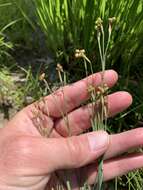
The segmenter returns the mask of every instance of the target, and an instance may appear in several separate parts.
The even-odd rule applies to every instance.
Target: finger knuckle
[[[83,147],[79,139],[77,138],[79,137],[73,136],[72,138],[68,138],[68,141],[67,141],[69,153],[70,158],[69,158],[74,167],[77,168],[75,167],[80,167],[82,164],[84,159],[83,156]]]

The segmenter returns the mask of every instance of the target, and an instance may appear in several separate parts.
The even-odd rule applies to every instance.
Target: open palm
[[[94,184],[97,173],[97,167],[96,160],[105,152],[104,171],[104,180],[108,180],[134,169],[141,167],[143,164],[143,156],[140,154],[134,154],[122,157],[120,155],[128,150],[143,145],[143,129],[137,129],[114,135],[107,135],[104,131],[81,134],[91,127],[90,122],[92,116],[91,105],[79,106],[89,98],[87,88],[87,83],[96,87],[101,84],[101,73],[97,73],[77,82],[72,85],[66,86],[63,90],[59,90],[53,94],[46,97],[41,101],[28,106],[21,111],[8,123],[6,127],[0,130],[0,189],[21,190],[19,189],[34,190],[38,190],[53,189],[51,188],[61,184],[64,186],[67,180],[71,181],[72,189],[78,189],[86,181],[90,184]],[[131,104],[132,100],[131,96],[126,92],[117,92],[108,96],[108,102],[109,116],[113,116],[127,108]],[[89,143],[87,139],[89,135],[98,140],[101,136],[106,143],[98,150],[91,152],[89,149]],[[105,72],[105,81],[110,88],[117,82],[117,75],[114,71],[110,70]],[[40,126],[44,130],[44,134],[49,135],[49,138],[42,137],[38,129]],[[68,116],[68,128],[63,115],[63,114]],[[68,137],[70,131],[71,137]]]

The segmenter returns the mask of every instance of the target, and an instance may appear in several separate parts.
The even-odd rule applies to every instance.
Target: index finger
[[[57,117],[55,118],[62,116],[62,115],[71,111],[77,107],[89,98],[88,88],[91,84],[93,87],[97,87],[101,84],[102,80],[102,72],[98,72],[70,85],[63,87],[48,96],[45,97],[44,100],[39,103],[40,110],[46,114],[50,115],[48,116]],[[108,87],[112,87],[117,81],[118,77],[117,73],[113,70],[106,70],[104,74],[104,81],[107,85]]]

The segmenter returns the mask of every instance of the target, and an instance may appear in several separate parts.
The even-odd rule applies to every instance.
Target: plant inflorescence
[[[92,114],[91,123],[92,129],[93,131],[102,130],[107,130],[108,105],[107,96],[108,98],[108,87],[106,83],[104,81],[104,73],[106,65],[106,57],[110,41],[112,29],[112,25],[115,20],[115,18],[110,18],[109,20],[108,33],[108,39],[106,43],[105,40],[103,21],[99,17],[96,22],[97,36],[98,43],[101,61],[102,72],[101,73],[101,84],[97,87],[96,88],[93,86],[88,84],[88,80],[87,83],[87,90],[90,97],[90,102],[92,106]],[[61,108],[58,105],[55,95],[46,79],[46,77],[45,73],[42,73],[39,78],[40,81],[43,81],[47,91],[52,94],[55,104],[60,112],[64,120],[66,126],[68,130],[68,134],[70,137],[71,133],[69,127],[68,114],[66,111],[63,113]],[[56,68],[59,80],[61,87],[60,89],[62,94],[64,105],[64,110],[66,110],[67,105],[66,98],[64,93],[64,89],[63,87],[67,84],[67,80],[66,73],[63,68],[61,64],[58,63]],[[79,59],[79,58],[83,59],[84,62],[85,74],[87,76],[92,73],[93,75],[93,67],[91,62],[86,55],[86,53],[84,49],[76,49],[75,52],[75,58]],[[94,186],[94,189],[99,190],[103,189],[102,188],[103,182],[103,168],[104,154],[98,161],[98,172],[97,179]],[[42,136],[49,137],[52,130],[52,129],[48,130],[43,126],[42,126],[40,121],[41,119],[40,112],[36,112],[36,114],[33,110],[34,119],[32,120],[36,120],[36,125],[35,125]],[[36,110],[40,110],[41,109],[39,103],[40,105],[42,100],[44,105],[47,107],[49,106],[45,104],[45,102],[43,98],[40,102],[36,102],[35,104]],[[68,188],[69,190],[70,188],[70,180],[67,184]],[[88,189],[90,189],[91,188],[87,185]],[[89,67],[91,68],[88,72]],[[89,63],[89,66],[87,66]]]

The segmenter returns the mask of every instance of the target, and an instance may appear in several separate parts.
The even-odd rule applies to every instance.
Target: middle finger
[[[58,133],[65,137],[69,135],[69,130],[72,135],[76,135],[81,133],[87,129],[91,127],[91,125],[92,113],[93,113],[91,104],[90,104],[83,107],[77,109],[69,113],[66,118],[57,120],[56,125],[55,123],[55,128]],[[126,92],[117,92],[108,96],[108,116],[110,117],[126,109],[132,102],[132,98],[130,94]],[[68,121],[68,125],[67,127],[67,122],[66,124],[65,119],[69,120]],[[95,107],[94,113],[98,112]]]

